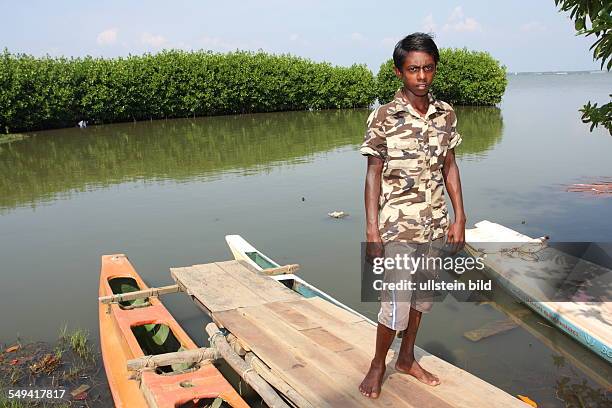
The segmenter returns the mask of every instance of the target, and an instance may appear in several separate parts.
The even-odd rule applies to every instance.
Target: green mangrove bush
[[[376,78],[366,66],[356,64],[349,67],[339,67],[294,56],[239,51],[223,54],[206,51],[189,52],[172,50],[153,55],[149,54],[110,59],[88,57],[82,58],[39,58],[24,54],[12,54],[5,49],[0,56],[0,133],[7,133],[74,126],[83,119],[91,123],[105,123],[229,114],[279,111],[335,109],[367,107],[377,99],[382,103],[389,101],[401,84],[394,76],[391,59],[383,64]],[[505,69],[487,53],[453,49],[443,49],[436,79],[433,86],[436,95],[447,102],[464,105],[493,105],[500,102],[506,86]]]
[[[124,58],[107,59],[90,57],[80,58],[38,58],[23,54],[12,54],[5,50],[0,56],[0,133],[73,126],[81,120],[97,123],[123,122],[127,121],[212,115],[277,111],[367,107],[376,99],[375,77],[364,64],[340,67],[288,55],[276,55],[240,51],[224,54],[207,51],[189,52],[175,50]]]
[[[437,73],[432,86],[432,90],[436,97],[452,104],[465,105],[494,105],[500,102],[507,84],[506,73],[506,68],[486,52],[472,51],[465,49],[447,49],[440,49],[440,61],[437,68]],[[386,103],[393,99],[394,94],[402,85],[393,72],[393,60],[391,59],[382,64],[376,78],[378,90],[377,96],[380,103]]]

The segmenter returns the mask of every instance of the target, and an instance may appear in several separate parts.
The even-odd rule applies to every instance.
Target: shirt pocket
[[[424,168],[424,161],[425,155],[423,149],[422,143],[416,136],[391,136],[387,138],[388,157],[387,162],[387,168],[391,170],[396,169],[400,169],[409,175],[414,175],[419,174]]]

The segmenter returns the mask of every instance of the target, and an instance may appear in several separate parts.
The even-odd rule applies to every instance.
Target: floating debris
[[[566,191],[571,192],[582,192],[589,193],[594,195],[607,194],[612,194],[612,182],[593,182],[595,183],[573,184],[567,187]]]
[[[48,375],[57,369],[61,364],[61,357],[56,354],[45,354],[41,359],[34,363],[29,367],[32,374],[37,374],[44,373]]]
[[[14,352],[18,351],[21,347],[20,343],[15,345],[11,346],[6,349],[5,352],[8,353]]]
[[[518,399],[519,399],[532,407],[536,408],[538,407],[537,403],[530,399],[529,397],[521,395],[517,395]]]
[[[478,329],[472,330],[464,333],[464,337],[465,337],[474,342],[476,342],[488,337],[510,330],[518,326],[513,320],[507,319],[504,320],[497,321],[495,322],[489,323]]]
[[[87,392],[90,388],[90,386],[86,384],[82,384],[74,390],[70,392],[74,400],[82,400],[86,399],[87,395]]]
[[[343,212],[345,211],[335,211],[328,213],[328,215],[333,218],[343,218],[349,215],[350,214]]]

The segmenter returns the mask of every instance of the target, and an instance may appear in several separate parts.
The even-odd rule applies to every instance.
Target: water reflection
[[[231,172],[246,174],[262,171],[282,163],[307,161],[315,154],[346,145],[358,143],[362,136],[364,124],[368,114],[368,110],[335,110],[333,111],[277,113],[229,116],[109,125],[80,129],[67,129],[42,132],[22,141],[0,145],[0,208],[11,208],[57,198],[61,194],[108,186],[112,184],[140,179],[149,180],[171,179],[179,181]]]
[[[185,181],[200,177],[213,177],[221,173],[253,174],[283,163],[307,162],[316,154],[347,145],[354,145],[361,142],[368,110],[333,110],[316,112],[294,112],[228,116],[98,126],[85,129],[65,129],[35,133],[28,139],[0,145],[0,209],[13,208],[69,196],[71,192],[106,187],[113,184],[141,179]],[[460,131],[465,139],[457,152],[458,156],[468,158],[481,157],[501,139],[503,125],[500,109],[488,107],[457,107]]]
[[[462,134],[463,140],[462,144],[457,148],[457,154],[465,160],[477,160],[486,156],[486,152],[490,150],[501,141],[503,130],[503,120],[501,110],[496,107],[462,106],[455,106],[458,119],[458,131]]]

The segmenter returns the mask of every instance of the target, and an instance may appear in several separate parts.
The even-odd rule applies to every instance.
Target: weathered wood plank
[[[283,331],[283,341],[299,346],[299,351],[305,360],[317,366],[320,371],[330,373],[340,388],[344,389],[358,399],[363,398],[358,391],[358,386],[369,367],[371,357],[365,352],[334,335],[335,327],[318,328],[296,332],[286,328],[282,319],[255,312],[260,308],[248,308],[243,311],[249,319],[255,318],[267,326],[276,326],[274,330]],[[407,377],[395,387],[396,380],[383,385],[383,392],[378,400],[371,401],[367,400],[370,406],[383,406],[387,404],[404,407],[411,406],[422,408],[450,408],[454,406],[438,396],[434,389]],[[341,326],[347,326],[351,323],[337,322]]]
[[[245,361],[263,378],[271,385],[289,399],[293,404],[299,408],[314,408],[314,406],[294,389],[273,372],[270,368],[251,352],[250,352],[245,355]]]
[[[490,322],[479,328],[464,332],[464,337],[474,342],[508,331],[517,327],[517,323],[508,318],[503,320],[496,321],[494,322]]]
[[[348,322],[352,323],[361,321],[365,320],[361,317],[349,311],[341,308],[321,298],[317,297],[306,299],[312,304],[317,306],[321,310],[343,322]]]
[[[155,355],[149,355],[127,361],[127,369],[133,371],[171,365],[174,364],[185,364],[198,363],[206,361],[213,361],[221,357],[217,350],[210,348],[197,348],[199,349],[194,349]]]
[[[351,366],[360,373],[367,372],[371,358],[374,353],[376,330],[375,326],[365,321],[350,323],[328,321],[329,325],[324,325],[325,329],[319,329],[303,330],[302,333],[310,338],[319,345],[335,352],[344,359],[345,366]],[[450,383],[444,383],[434,389],[404,374],[395,372],[392,362],[394,351],[390,350],[387,360],[389,374],[383,388],[383,392],[389,392],[404,400],[414,402],[418,401],[417,406],[427,406],[425,400],[434,400],[438,406],[448,406],[470,408],[479,404],[485,405],[489,402],[463,388],[455,387]],[[320,310],[310,308],[314,304],[309,300],[306,307],[302,309],[312,318],[315,318],[309,312],[325,319],[333,319]],[[435,369],[428,362],[421,362],[425,368],[437,373]],[[300,307],[303,303],[291,302],[292,307]],[[315,301],[314,305],[318,305]]]
[[[281,283],[266,276],[255,274],[236,261],[227,261],[223,262],[216,262],[215,265],[222,269],[225,273],[233,278],[247,287],[258,296],[268,302],[282,301],[299,300],[303,297],[286,287]]]
[[[208,323],[205,329],[210,337],[211,347],[214,348],[241,378],[252,387],[270,408],[290,408],[285,402],[267,382],[258,374],[237,354],[234,351],[223,334],[219,330],[215,323]]]
[[[426,369],[438,375],[442,380],[442,384],[434,389],[418,382],[405,374],[396,372],[393,367],[393,361],[394,350],[390,350],[387,360],[389,375],[383,388],[383,392],[390,392],[414,402],[415,394],[420,395],[418,390],[429,392],[455,407],[469,408],[480,405],[485,406],[490,403],[491,399],[499,403],[500,407],[517,407],[517,400],[506,393],[468,373],[453,366],[415,346],[415,353],[420,364]],[[282,311],[290,307],[296,312],[298,310],[304,314],[302,320],[317,321],[322,322],[320,329],[305,329],[300,332],[309,337],[316,343],[335,352],[346,360],[344,364],[352,366],[360,372],[365,373],[368,369],[370,360],[374,352],[376,331],[376,327],[368,322],[342,323],[317,307],[319,302],[312,302],[312,298],[298,302],[284,303],[281,308],[270,303],[265,307],[271,310]],[[332,336],[338,340],[331,341]],[[346,347],[350,344],[354,349]],[[288,323],[292,324],[293,318]]]
[[[180,285],[177,284],[173,285],[155,288],[149,288],[142,290],[123,293],[111,295],[103,296],[98,298],[99,302],[103,304],[120,303],[118,302],[140,299],[144,299],[150,297],[159,297],[159,295],[163,295],[172,293],[176,293],[181,291]]]
[[[449,398],[455,399],[455,407],[466,408],[476,406],[480,404],[473,401],[484,401],[484,406],[491,406],[493,403],[496,408],[510,408],[525,407],[525,404],[516,398],[502,390],[471,374],[431,354],[420,348],[415,347],[415,357],[423,367],[439,376],[442,382],[441,386],[435,387],[445,391]],[[404,374],[397,373],[390,376],[404,376]],[[439,388],[444,384],[445,388]]]
[[[197,299],[211,312],[234,309],[239,307],[256,305],[265,303],[265,300],[231,275],[228,274],[216,264],[206,264],[204,265],[195,265],[191,267],[177,268],[171,268],[171,274],[172,278],[185,288],[187,292]]]
[[[228,310],[216,314],[218,319],[224,322],[225,327],[229,330],[245,344],[251,348],[256,355],[270,367],[272,371],[295,389],[315,406],[324,408],[362,406],[351,397],[346,395],[341,391],[335,388],[333,379],[316,367],[312,365],[297,352],[295,345],[286,344],[279,339],[277,335],[261,328],[261,327],[244,316],[242,310]]]
[[[356,347],[352,344],[343,340],[324,328],[319,327],[300,331],[301,333],[319,346],[336,353],[339,352],[351,350]],[[333,332],[333,327],[329,329]]]
[[[406,375],[394,372],[392,365],[388,366],[389,374],[383,386],[383,392],[378,400],[368,400],[360,394],[357,388],[367,370],[375,346],[376,326],[356,315],[318,298],[305,299],[268,277],[257,275],[238,262],[231,261],[183,268],[172,268],[172,276],[186,290],[202,308],[209,311],[214,321],[231,331],[246,349],[250,349],[268,365],[272,371],[317,407],[371,407],[468,408],[494,405],[501,408],[522,407],[520,401],[485,382],[417,348],[415,352],[421,365],[440,376],[442,384],[436,388],[429,387]],[[391,362],[394,351],[390,351],[387,362]]]
[[[278,317],[283,319],[294,328],[298,330],[307,330],[321,327],[321,322],[310,318],[294,308],[295,302],[273,302],[265,305],[270,311],[278,316]]]
[[[333,328],[334,335],[356,347],[358,347],[372,357],[375,349],[376,327],[363,319],[354,323],[344,322],[329,314],[318,305],[322,304],[313,299],[303,299],[298,302],[283,302],[280,306],[273,303],[265,305],[271,310],[279,316],[279,318],[283,318],[282,312],[288,310],[292,311],[286,321],[297,329],[306,329],[310,328],[323,327],[328,329]],[[395,351],[391,349],[387,356],[387,364],[391,361],[395,355]],[[352,318],[344,320],[355,320]]]
[[[429,395],[428,391],[420,390],[413,386],[409,386],[411,393],[426,393],[430,402],[424,405],[413,405],[410,398],[399,398],[395,392],[387,391],[374,401],[369,400],[363,397],[358,390],[358,386],[362,380],[366,371],[355,369],[353,364],[341,358],[332,350],[336,349],[343,350],[347,348],[347,343],[341,341],[336,337],[328,333],[325,337],[327,343],[315,343],[312,338],[322,341],[324,335],[321,329],[314,329],[318,333],[310,338],[303,333],[292,328],[281,319],[263,312],[264,307],[252,307],[241,310],[249,320],[256,322],[259,327],[264,327],[274,333],[281,333],[279,337],[279,345],[286,345],[290,344],[295,346],[294,352],[299,353],[308,364],[316,366],[321,372],[325,372],[333,379],[336,389],[340,390],[350,396],[361,404],[366,403],[367,406],[384,406],[388,404],[392,406],[409,407],[413,406],[421,408],[452,408],[434,396]],[[368,366],[370,358],[363,356],[362,363]],[[353,347],[349,345],[349,350]]]

